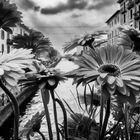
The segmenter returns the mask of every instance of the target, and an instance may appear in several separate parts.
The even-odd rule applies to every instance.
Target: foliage
[[[75,138],[73,137],[82,138],[91,139],[91,138],[89,138],[92,134],[92,139],[95,138],[94,139],[98,137],[98,131],[99,127],[97,123],[88,116],[84,116],[83,114],[73,113],[75,114],[71,114],[69,119],[68,120],[68,133],[70,138]],[[94,137],[93,136],[94,134]]]
[[[52,47],[49,47],[47,51],[47,57],[42,54],[42,56],[38,56],[37,59],[41,61],[46,67],[50,68],[54,67],[61,61],[62,57],[59,52]]]
[[[42,119],[44,117],[45,113],[43,110],[40,114],[38,111],[35,115],[34,114],[30,120],[28,120],[28,121],[24,126],[23,130],[21,132],[20,130],[20,135],[21,137],[25,136],[29,135],[27,134],[33,135],[34,131],[35,132],[41,131],[40,130]]]
[[[0,0],[0,28],[1,28],[7,32],[12,33],[12,31],[11,27],[15,27],[18,22],[21,22],[21,12],[18,11],[16,5],[14,3],[10,4],[9,1],[5,0]]]
[[[48,51],[48,47],[49,49],[51,45],[50,39],[49,41],[49,38],[44,37],[44,35],[40,32],[33,30],[31,30],[29,34],[26,34],[26,33],[23,35],[18,34],[17,36],[14,36],[13,40],[12,38],[13,46],[12,44],[13,48],[15,48],[20,49],[18,48],[32,49],[32,53],[36,55],[42,51]]]

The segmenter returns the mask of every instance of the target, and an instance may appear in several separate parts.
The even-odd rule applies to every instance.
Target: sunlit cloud
[[[61,51],[64,44],[72,39],[76,36],[82,36],[87,33],[92,33],[97,30],[106,30],[107,25],[106,27],[105,21],[119,8],[119,5],[115,2],[113,2],[117,0],[11,0],[15,2],[23,13],[23,18],[24,24],[30,27],[42,32],[42,33],[50,38],[54,47]],[[45,11],[47,12],[42,14],[41,10],[43,8],[48,10]],[[61,9],[59,12],[60,5],[63,5],[64,9]],[[36,6],[37,10],[34,10]],[[85,5],[82,4],[84,3]]]

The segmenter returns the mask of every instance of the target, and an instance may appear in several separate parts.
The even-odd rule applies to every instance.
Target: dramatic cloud
[[[80,9],[81,10],[86,8],[88,4],[88,1],[86,0],[68,0],[67,3],[60,3],[55,7],[50,7],[42,8],[41,11],[42,14],[56,14],[62,12],[71,10],[76,9]]]
[[[29,10],[34,9],[34,7],[38,6],[35,4],[36,3],[31,0],[10,0],[13,2],[17,4],[18,8],[20,8],[22,10]]]
[[[22,12],[24,24],[28,26],[33,29],[41,31],[43,34],[50,38],[54,47],[60,51],[62,52],[62,48],[64,44],[72,39],[76,36],[81,36],[87,33],[92,33],[97,30],[106,30],[107,26],[105,22],[112,14],[118,10],[119,6],[116,2],[116,0],[49,0],[11,0],[16,3]],[[43,12],[42,12],[43,8],[44,10]]]
[[[107,7],[114,4],[116,0],[67,0],[67,2],[65,3],[60,2],[54,7],[50,7],[42,8],[41,11],[42,14],[56,14],[67,11],[71,11],[76,9],[81,10],[99,10],[103,8]]]
[[[95,6],[94,4],[88,7],[89,11],[91,9],[97,10],[101,10],[101,9],[112,5],[115,4],[116,0],[93,0],[93,3],[96,2]]]

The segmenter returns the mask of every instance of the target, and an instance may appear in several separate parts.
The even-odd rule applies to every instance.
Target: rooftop
[[[112,18],[113,20],[113,16],[114,17],[121,12],[119,11],[121,10],[117,10],[106,22],[107,24]]]

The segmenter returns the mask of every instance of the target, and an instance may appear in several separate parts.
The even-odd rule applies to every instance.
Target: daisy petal
[[[0,69],[0,75],[1,77],[4,73],[4,71],[1,67]]]
[[[116,78],[113,76],[108,76],[107,80],[109,85],[113,84],[115,82]]]
[[[122,81],[121,77],[117,78],[119,77],[116,78],[116,83],[118,87],[123,87],[124,85],[123,81]]]

